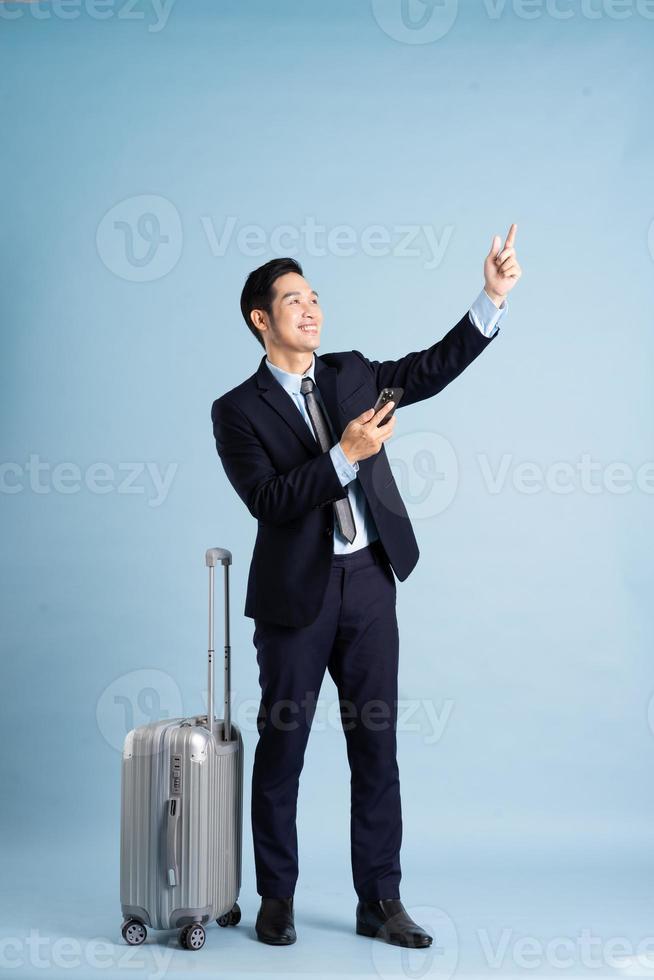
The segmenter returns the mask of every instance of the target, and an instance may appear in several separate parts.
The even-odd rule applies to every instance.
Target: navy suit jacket
[[[244,615],[289,627],[302,627],[316,620],[328,582],[333,552],[334,515],[333,502],[347,496],[347,488],[341,485],[329,453],[322,451],[296,405],[266,366],[264,355],[255,374],[214,401],[211,414],[217,451],[229,481],[259,525],[249,571]],[[399,409],[435,395],[454,379],[495,339],[485,337],[466,314],[443,338],[430,347],[395,360],[370,361],[359,350],[315,355],[315,380],[339,439],[348,422],[373,406],[382,387],[404,387],[404,393]],[[358,475],[382,543],[397,578],[403,582],[418,562],[419,548],[383,446],[377,454],[359,462]]]

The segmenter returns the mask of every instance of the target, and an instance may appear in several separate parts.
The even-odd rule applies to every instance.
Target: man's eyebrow
[[[282,295],[281,299],[282,301],[290,297],[295,296],[299,296],[302,294],[298,291],[291,291],[293,292],[288,292]],[[317,297],[319,295],[316,290],[311,290],[311,294]]]

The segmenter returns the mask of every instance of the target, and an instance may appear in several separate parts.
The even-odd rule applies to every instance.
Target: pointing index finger
[[[510,227],[506,240],[504,248],[513,247],[516,235],[517,228],[517,224],[513,223]]]

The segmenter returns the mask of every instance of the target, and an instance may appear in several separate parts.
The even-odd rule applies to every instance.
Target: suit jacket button
[[[327,538],[333,534],[333,529],[330,527],[327,528],[326,527],[324,533]]]

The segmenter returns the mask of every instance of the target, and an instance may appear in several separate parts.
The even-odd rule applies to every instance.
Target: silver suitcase
[[[147,929],[180,929],[180,943],[186,949],[199,949],[205,944],[204,924],[215,918],[221,926],[236,925],[241,918],[237,903],[241,882],[243,750],[241,734],[230,718],[229,572],[231,552],[217,547],[206,552],[209,584],[208,715],[162,721],[139,727],[127,733],[123,749],[121,789],[121,862],[120,895],[123,918],[122,936],[129,945],[139,945],[147,937]],[[214,573],[218,563],[224,567],[225,623],[224,670],[224,720],[214,718]]]

